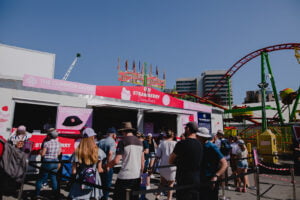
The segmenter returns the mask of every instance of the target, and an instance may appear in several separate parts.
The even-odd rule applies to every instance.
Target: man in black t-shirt
[[[196,187],[200,185],[200,175],[202,158],[203,150],[202,144],[196,139],[196,133],[198,130],[198,125],[194,122],[190,122],[186,124],[185,129],[186,139],[181,141],[177,143],[174,149],[172,154],[170,156],[169,163],[177,166],[176,176],[177,186],[191,185],[195,185],[195,187],[182,190],[177,190],[176,195],[178,200],[200,200],[199,193],[199,188]]]

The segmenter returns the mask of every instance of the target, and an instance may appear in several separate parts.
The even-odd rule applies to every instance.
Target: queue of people
[[[218,199],[218,194],[220,185],[218,181],[228,169],[229,164],[233,174],[239,174],[247,172],[248,165],[247,161],[248,153],[244,142],[240,139],[236,137],[230,140],[230,153],[226,152],[222,149],[225,140],[223,131],[218,131],[215,138],[207,128],[200,127],[194,122],[188,122],[185,126],[185,132],[181,135],[181,139],[178,143],[175,138],[175,133],[170,130],[163,132],[161,141],[156,142],[150,133],[146,137],[143,133],[137,132],[130,122],[123,122],[120,129],[117,130],[113,127],[108,129],[105,137],[98,142],[97,135],[92,128],[85,127],[81,132],[81,137],[77,142],[76,149],[72,156],[72,171],[73,181],[71,185],[68,197],[70,199],[92,199],[107,200],[111,191],[113,173],[113,167],[121,162],[121,168],[119,172],[114,186],[113,197],[114,200],[125,200],[126,196],[126,189],[130,189],[133,191],[150,189],[150,178],[152,174],[158,172],[160,175],[160,182],[159,187],[173,187],[175,185],[182,188],[176,191],[176,198],[179,200],[211,200]],[[46,170],[40,170],[39,180],[36,183],[35,200],[41,198],[40,194],[43,184],[50,178],[53,195],[55,199],[59,198],[57,182],[55,174],[59,167],[58,161],[61,151],[61,144],[57,141],[58,133],[54,128],[50,128],[41,150],[41,155],[44,162],[41,167]],[[7,141],[17,148],[22,148],[25,142],[29,137],[24,126],[20,126],[17,130]],[[242,192],[246,192],[247,182],[247,178],[236,179],[236,191]],[[146,195],[134,196],[134,200],[147,200]],[[167,192],[167,200],[171,200],[173,196],[173,190]],[[122,134],[122,138],[116,146],[117,133]],[[102,187],[94,187],[88,184],[83,184],[83,182],[94,184]],[[162,193],[155,194],[157,200],[161,198]],[[186,188],[183,187],[187,185],[193,185],[196,187]]]

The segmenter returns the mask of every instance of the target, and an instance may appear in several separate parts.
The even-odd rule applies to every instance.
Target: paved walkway
[[[290,182],[291,177],[286,175],[274,175],[260,174],[260,185],[262,197],[259,199],[264,200],[293,200],[293,190],[292,185]],[[232,200],[253,200],[257,199],[256,194],[256,190],[250,189],[245,193],[237,192],[233,188],[225,191],[225,198]],[[23,199],[30,199],[34,193],[34,188],[35,181],[26,181],[24,188]],[[296,176],[296,191],[297,199],[300,199],[300,176]],[[159,175],[155,174],[155,177],[151,181],[151,188],[153,189],[157,188],[159,181]],[[42,190],[42,194],[45,198],[43,199],[54,199],[51,198],[49,189]],[[12,196],[4,196],[3,200],[12,200],[17,199],[17,193]],[[68,193],[65,189],[65,186],[61,191],[64,200]],[[154,200],[155,198],[154,194],[147,194],[147,198],[150,200]],[[250,185],[253,186],[253,175],[249,175]],[[165,200],[167,198],[164,196],[159,199]],[[220,196],[222,192],[220,189]],[[233,184],[230,181],[229,184]]]

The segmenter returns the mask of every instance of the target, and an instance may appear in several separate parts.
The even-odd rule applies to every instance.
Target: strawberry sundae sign
[[[96,89],[96,94],[97,96],[101,96],[125,100],[152,104],[164,106],[174,107],[179,108],[183,108],[183,101],[180,100],[170,96],[171,95],[166,94],[155,89],[149,87],[135,86],[128,87],[124,86],[97,86]]]

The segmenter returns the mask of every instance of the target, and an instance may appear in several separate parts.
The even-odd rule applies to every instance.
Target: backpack
[[[228,156],[230,153],[232,148],[228,140],[226,139],[222,139],[221,142],[220,150],[221,152],[224,156]]]
[[[79,180],[85,182],[92,184],[96,184],[96,171],[94,166],[84,166],[86,167],[82,167],[82,169],[80,171],[79,176]],[[84,190],[89,190],[93,189],[93,186],[88,185],[84,184],[81,184],[81,189]]]
[[[27,167],[27,154],[23,152],[7,142],[2,141],[1,139],[0,142],[4,143],[4,149],[3,154],[0,160],[0,169],[13,180],[18,183],[22,183]]]

